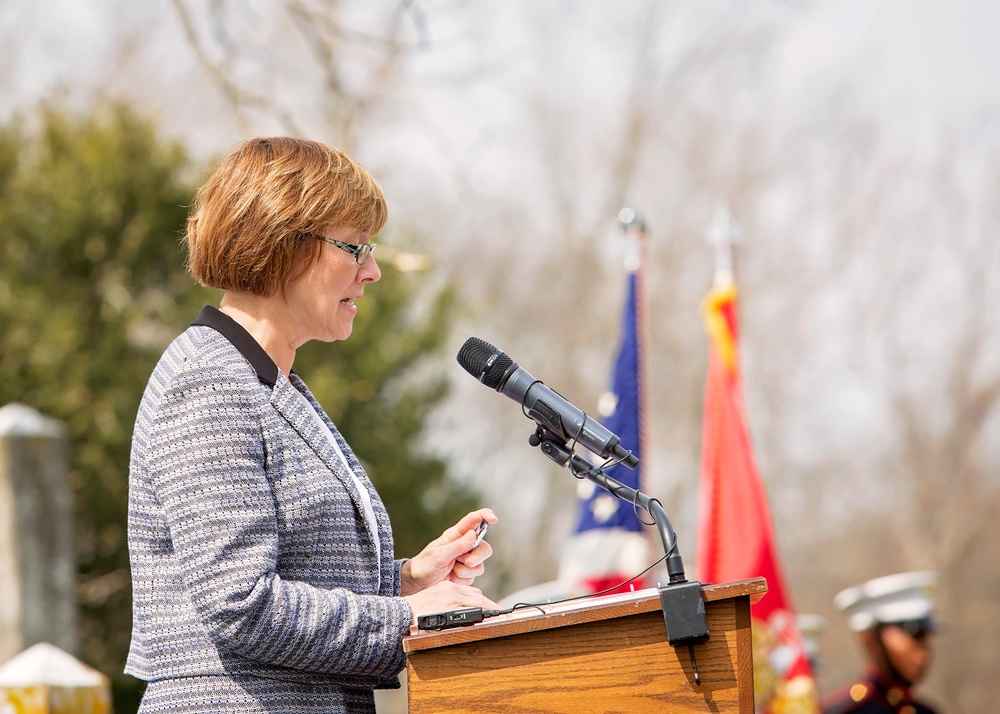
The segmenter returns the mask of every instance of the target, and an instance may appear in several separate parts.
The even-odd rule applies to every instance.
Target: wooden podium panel
[[[696,685],[688,645],[669,645],[658,591],[654,589],[552,605],[524,609],[472,626],[437,632],[419,631],[402,642],[407,656],[409,714],[438,714],[445,712],[524,714],[556,714],[644,712],[703,712],[753,714],[754,703],[750,618],[750,605],[767,591],[763,577],[750,580],[701,588],[709,627],[709,639],[693,646],[701,683]]]

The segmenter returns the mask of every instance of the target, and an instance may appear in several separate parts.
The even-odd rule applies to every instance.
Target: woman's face
[[[325,342],[345,339],[350,336],[358,309],[354,301],[362,296],[366,284],[380,280],[381,274],[373,252],[363,265],[358,265],[352,253],[320,240],[320,249],[317,259],[311,263],[304,272],[285,286],[284,296],[289,308],[290,319],[294,321],[299,344],[315,339]],[[357,245],[370,242],[371,236],[367,233],[348,227],[325,230],[321,235],[342,242]]]

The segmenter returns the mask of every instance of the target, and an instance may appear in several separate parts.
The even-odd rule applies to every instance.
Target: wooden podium
[[[710,638],[693,646],[701,684],[696,684],[688,645],[670,646],[657,589],[522,609],[471,626],[434,632],[419,631],[403,640],[406,655],[409,714],[439,714],[447,712],[522,714],[557,714],[645,712],[700,712],[753,714],[754,709],[753,668],[751,646],[750,604],[767,592],[764,578],[702,587]]]

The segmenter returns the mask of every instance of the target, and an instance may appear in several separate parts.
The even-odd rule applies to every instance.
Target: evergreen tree
[[[204,303],[218,304],[218,292],[200,289],[186,272],[180,238],[195,186],[191,162],[180,145],[163,140],[153,125],[122,104],[107,104],[86,117],[48,103],[0,128],[0,405],[19,401],[65,423],[69,437],[83,659],[112,677],[116,712],[134,711],[143,685],[121,674],[131,630],[131,596],[126,537],[127,475],[132,427],[144,386],[162,350],[197,314]],[[422,453],[418,443],[425,417],[445,392],[427,359],[441,345],[452,300],[447,292],[439,293],[422,317],[410,308],[419,286],[386,267],[382,282],[368,289],[352,340],[334,345],[310,345],[295,364],[363,460],[385,498],[396,530],[398,552],[409,556],[471,507],[470,493],[450,483],[444,461]]]
[[[53,105],[43,105],[38,112],[0,130],[0,331],[4,341],[0,363],[0,404],[22,402],[66,424],[69,441],[80,616],[81,657],[113,678],[116,701],[133,705],[138,684],[120,675],[131,632],[131,599],[126,538],[127,470],[132,428],[142,390],[160,352],[182,321],[204,299],[184,274],[180,235],[193,189],[185,179],[188,162],[181,147],[159,140],[151,126],[122,105],[108,105],[87,118],[78,118]]]

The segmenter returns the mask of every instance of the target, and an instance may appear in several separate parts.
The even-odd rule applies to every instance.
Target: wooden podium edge
[[[628,593],[587,598],[561,603],[541,604],[489,619],[475,625],[439,631],[410,630],[412,634],[403,638],[403,649],[405,654],[457,644],[461,644],[615,618],[650,612],[661,609],[659,593],[656,587]],[[722,584],[702,586],[702,598],[706,603],[749,595],[751,603],[758,601],[768,591],[765,578],[759,577]]]

